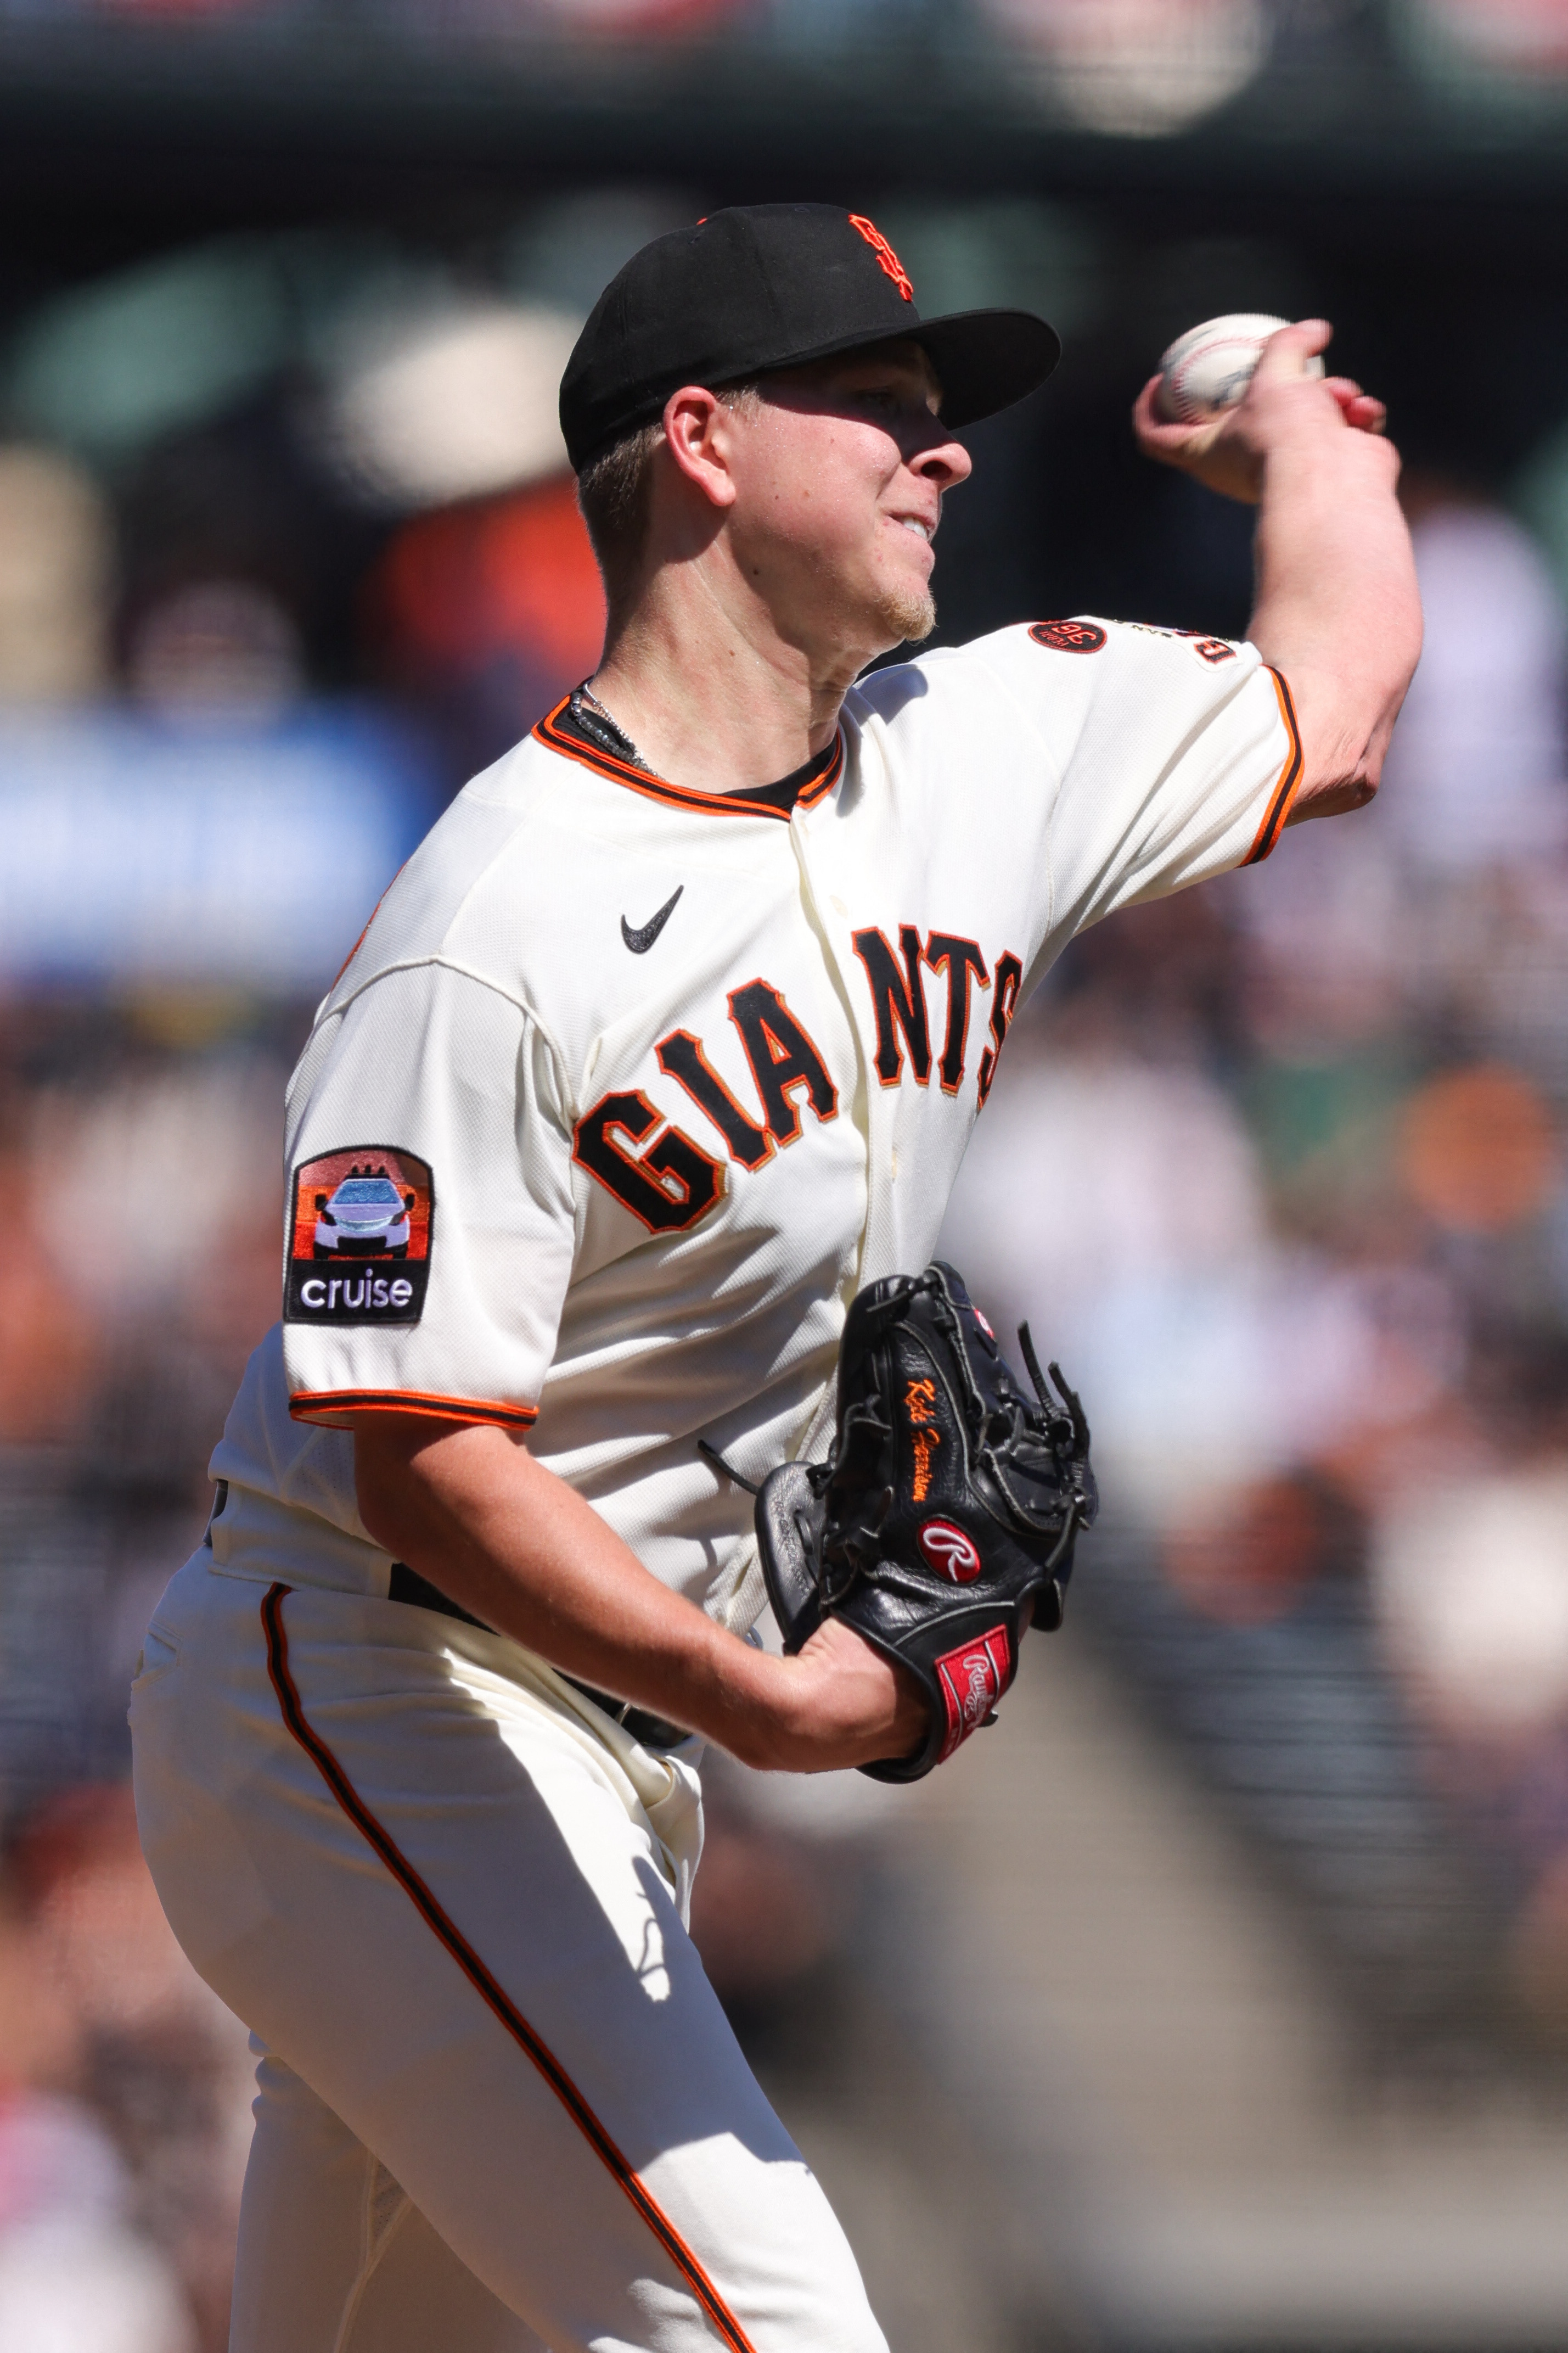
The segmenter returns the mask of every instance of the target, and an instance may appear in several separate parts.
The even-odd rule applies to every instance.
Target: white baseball
[[[1156,410],[1166,422],[1196,423],[1211,419],[1235,406],[1242,398],[1268,340],[1290,322],[1268,314],[1228,314],[1202,323],[1178,338],[1163,354]],[[1306,362],[1304,373],[1320,377],[1325,373],[1321,356]]]

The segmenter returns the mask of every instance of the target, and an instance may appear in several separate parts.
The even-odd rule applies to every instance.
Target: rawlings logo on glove
[[[935,1674],[946,1711],[946,1729],[936,1762],[944,1762],[969,1735],[990,1720],[994,1707],[1011,1680],[1011,1655],[1006,1627],[997,1626],[977,1642],[963,1645],[935,1662]]]
[[[1096,1514],[1089,1430],[1079,1401],[1052,1364],[1053,1396],[1041,1373],[1026,1325],[1018,1335],[1036,1395],[1026,1394],[953,1269],[937,1261],[918,1277],[891,1277],[867,1287],[850,1306],[839,1357],[837,1440],[827,1463],[781,1465],[758,1493],[756,1523],[764,1577],[788,1653],[797,1651],[826,1614],[835,1615],[921,1680],[931,1702],[928,1738],[913,1755],[862,1767],[871,1777],[898,1782],[920,1778],[988,1721],[1016,1673],[1020,1640],[1031,1622],[1049,1631],[1059,1625],[1077,1535]]]
[[[967,1583],[979,1576],[983,1565],[976,1546],[966,1534],[949,1521],[931,1519],[920,1528],[917,1540],[926,1562],[938,1575],[943,1575],[955,1583]]]

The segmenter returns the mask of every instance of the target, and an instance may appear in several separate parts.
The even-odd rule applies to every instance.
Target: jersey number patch
[[[1034,641],[1052,650],[1079,653],[1092,653],[1102,649],[1108,642],[1107,631],[1097,623],[1075,618],[1038,622],[1031,626],[1028,634]]]
[[[420,1321],[427,1286],[434,1218],[434,1181],[428,1163],[398,1147],[360,1145],[317,1155],[293,1171],[284,1298],[284,1321],[344,1325],[366,1324],[411,1324]]]

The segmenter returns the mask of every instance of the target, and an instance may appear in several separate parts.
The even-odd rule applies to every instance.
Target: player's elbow
[[[1376,795],[1381,776],[1381,762],[1339,772],[1331,771],[1315,776],[1310,772],[1303,778],[1286,823],[1292,825],[1323,817],[1352,812],[1368,805]]]
[[[1370,804],[1376,796],[1381,785],[1382,762],[1380,757],[1374,764],[1371,762],[1340,780],[1337,789],[1342,796],[1342,807],[1348,810],[1359,809]]]
[[[1315,692],[1310,683],[1298,700],[1303,775],[1288,822],[1351,812],[1367,807],[1379,790],[1388,744],[1414,670],[1414,652],[1406,664],[1401,652],[1397,665],[1391,663],[1380,678],[1364,681],[1357,693],[1328,683]]]

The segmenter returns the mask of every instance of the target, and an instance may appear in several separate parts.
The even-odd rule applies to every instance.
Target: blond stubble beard
[[[899,642],[918,645],[929,638],[934,628],[937,616],[934,599],[928,591],[907,590],[889,594],[881,606],[879,617],[889,631],[896,631]]]

